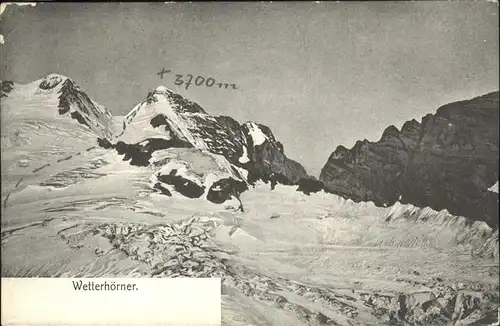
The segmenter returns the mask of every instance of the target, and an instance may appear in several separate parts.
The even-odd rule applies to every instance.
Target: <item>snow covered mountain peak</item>
[[[132,161],[142,165],[146,164],[156,151],[174,147],[190,148],[222,156],[234,167],[245,169],[250,175],[248,180],[255,181],[259,179],[268,180],[274,175],[279,175],[282,182],[292,184],[307,176],[305,169],[298,163],[287,158],[284,154],[283,145],[275,139],[269,127],[253,122],[239,123],[229,116],[214,116],[209,114],[199,105],[163,86],[159,86],[154,90],[149,92],[145,100],[134,107],[125,117],[123,121],[122,132],[115,137],[113,141],[117,145],[109,144],[107,146],[127,147],[131,153],[135,153],[135,158],[131,155]]]
[[[154,93],[166,95],[173,94],[174,92],[174,91],[162,85],[160,85],[155,89]]]
[[[11,82],[2,82],[2,98],[6,97],[5,101],[13,102],[13,106],[22,107],[29,111],[35,120],[42,113],[36,112],[35,108],[42,108],[53,107],[55,115],[61,118],[67,116],[75,120],[81,125],[99,137],[110,137],[114,132],[114,119],[110,112],[105,108],[94,101],[71,79],[63,75],[55,73],[51,73],[45,77],[24,85]],[[9,87],[4,91],[4,84]]]
[[[59,85],[63,82],[70,79],[67,77],[59,74],[53,73],[52,73],[43,78],[39,85],[39,88],[45,90],[53,89],[55,87]]]

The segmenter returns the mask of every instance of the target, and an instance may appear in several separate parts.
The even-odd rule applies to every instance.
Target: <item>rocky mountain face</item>
[[[184,160],[178,161],[182,168],[160,169],[155,176],[157,180],[156,187],[166,194],[169,185],[189,197],[198,198],[205,194],[208,200],[219,203],[246,190],[250,184],[258,180],[274,183],[295,184],[304,178],[308,178],[305,169],[298,163],[286,157],[282,144],[276,140],[270,129],[266,126],[252,122],[241,124],[230,117],[209,115],[199,105],[162,86],[148,94],[145,100],[132,109],[123,119],[121,131],[113,138],[99,138],[100,147],[113,148],[134,166],[163,166],[172,162],[165,158],[173,151],[166,149],[178,148],[177,152],[190,157],[189,164]],[[219,167],[211,176],[205,172],[193,173],[189,172],[193,165],[209,166],[208,158]],[[190,185],[186,189],[182,184]]]
[[[110,112],[92,100],[70,79],[60,80],[61,85],[59,92],[61,94],[59,97],[59,115],[68,114],[82,124],[86,125],[98,135],[105,136],[111,136],[113,132],[113,118]],[[45,89],[44,87],[53,87],[52,85],[48,84],[45,81],[40,84],[40,88]]]
[[[8,95],[12,90],[14,86],[14,83],[11,81],[0,81],[0,98],[6,98]]]
[[[359,141],[350,149],[340,146],[332,153],[320,174],[320,180],[329,191],[357,201],[371,201],[380,206],[391,205],[398,201],[423,207],[428,206],[437,210],[446,209],[453,214],[487,222],[490,226],[498,228],[498,194],[488,189],[498,181],[499,147],[499,92],[494,92],[473,99],[449,104],[440,107],[435,114],[427,114],[420,123],[415,120],[407,121],[399,131],[394,125],[387,128],[378,142]]]

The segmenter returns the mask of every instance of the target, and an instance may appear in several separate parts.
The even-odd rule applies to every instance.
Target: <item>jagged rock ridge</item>
[[[270,129],[266,126],[252,122],[241,124],[229,116],[213,116],[208,114],[197,104],[160,85],[156,90],[149,92],[145,100],[132,109],[123,119],[121,131],[111,140],[100,138],[99,143],[101,147],[114,148],[134,165],[147,166],[154,163],[154,153],[171,148],[189,148],[202,152],[207,152],[224,158],[231,167],[225,170],[231,171],[224,180],[216,180],[212,178],[210,182],[192,186],[188,197],[200,197],[207,189],[211,189],[207,199],[214,202],[221,202],[232,194],[238,194],[248,188],[240,183],[252,183],[257,180],[271,181],[273,183],[294,184],[307,177],[305,169],[298,163],[286,157],[282,144],[276,140]],[[178,176],[171,169],[168,175],[156,174],[158,180],[171,185],[185,183],[190,184],[191,180]]]
[[[81,124],[86,126],[99,136],[106,137],[110,137],[113,132],[113,127],[114,122],[111,113],[106,109],[89,98],[85,92],[73,81],[67,77],[56,74],[50,74],[42,80],[38,87],[42,90],[47,91],[55,90],[59,95],[58,113],[61,115],[69,114],[72,118],[76,120]]]
[[[387,128],[378,142],[358,141],[350,151],[341,145],[332,153],[321,172],[320,179],[326,186],[328,190],[356,201],[372,201],[379,205],[391,205],[398,201],[413,204],[421,207],[428,206],[438,210],[446,209],[453,214],[487,222],[492,227],[498,227],[498,194],[487,190],[498,181],[499,92],[494,92],[469,100],[452,103],[440,107],[435,114],[427,114],[420,123],[415,120],[407,121],[399,131],[394,125]]]

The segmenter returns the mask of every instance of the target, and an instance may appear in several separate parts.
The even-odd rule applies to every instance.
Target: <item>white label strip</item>
[[[217,278],[81,278],[77,279],[67,278],[1,278],[1,325],[141,325],[221,325],[221,280]]]

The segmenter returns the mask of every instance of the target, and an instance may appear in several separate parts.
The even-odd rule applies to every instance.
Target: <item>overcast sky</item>
[[[400,128],[405,121],[435,112],[438,106],[452,101],[470,98],[499,89],[498,4],[489,2],[341,2],[209,3],[109,3],[63,4],[40,3],[36,6],[8,6],[0,21],[5,44],[1,45],[1,78],[25,84],[51,73],[59,73],[75,80],[93,99],[107,107],[114,115],[123,115],[144,98],[149,91],[162,84],[198,103],[210,114],[231,116],[241,122],[251,120],[268,125],[284,145],[287,156],[302,163],[310,173],[317,175],[331,153],[339,144],[350,148],[356,140],[378,140],[386,127],[392,124]],[[175,73],[198,75],[237,85],[237,90],[191,86],[187,89],[174,85]],[[156,74],[161,68],[173,70],[161,81]]]

